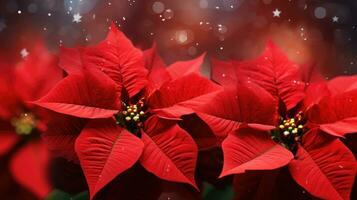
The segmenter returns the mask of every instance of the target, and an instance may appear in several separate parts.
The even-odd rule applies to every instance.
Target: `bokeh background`
[[[207,76],[209,72],[209,57],[243,60],[253,58],[261,53],[266,43],[270,39],[279,45],[288,55],[291,59],[300,64],[314,64],[327,79],[340,75],[357,74],[357,0],[0,0],[0,58],[17,61],[31,54],[30,45],[36,40],[43,38],[47,46],[53,53],[57,53],[60,46],[92,45],[105,38],[109,26],[114,21],[139,48],[146,49],[156,43],[160,54],[168,64],[181,60],[191,59],[207,52],[205,67]],[[71,180],[72,185],[57,185],[57,187],[65,188],[69,191],[74,188],[74,192],[82,191],[86,186],[84,178],[73,180],[73,174],[83,176],[79,167],[75,165],[69,166],[67,171],[60,168],[64,161],[54,161],[53,170],[57,172],[62,171],[64,173],[55,177],[55,182],[65,182]],[[0,162],[1,179],[0,188],[5,187],[9,194],[19,196],[12,199],[37,199],[26,190],[20,190],[18,185],[12,181],[11,176],[5,172],[6,167],[4,162]]]
[[[315,64],[327,78],[342,74],[352,74],[357,72],[357,0],[205,0],[1,0],[0,5],[0,50],[7,53],[10,48],[21,58],[26,53],[26,41],[31,40],[36,36],[43,36],[52,52],[57,52],[60,45],[68,46],[93,44],[104,38],[111,22],[117,24],[138,47],[148,48],[155,42],[161,55],[167,63],[195,57],[206,51],[209,56],[225,59],[246,59],[254,57],[262,51],[267,40],[271,39],[284,49],[291,59],[302,64],[306,63]]]

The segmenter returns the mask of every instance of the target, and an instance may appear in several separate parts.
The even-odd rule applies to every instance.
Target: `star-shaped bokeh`
[[[147,49],[154,41],[165,60],[170,63],[176,60],[192,58],[207,50],[212,57],[243,59],[252,58],[261,52],[267,40],[271,39],[288,52],[290,58],[299,63],[315,63],[327,78],[340,74],[352,74],[357,72],[357,4],[354,0],[343,1],[295,0],[283,1],[261,0],[229,0],[225,1],[211,0],[184,1],[174,0],[152,0],[143,2],[138,0],[116,1],[97,1],[71,0],[44,2],[35,1],[19,2],[9,0],[0,2],[0,39],[3,44],[9,43],[15,34],[21,34],[21,30],[26,29],[41,32],[55,51],[60,46],[70,46],[78,44],[96,43],[104,37],[112,21],[118,26],[139,46]]]

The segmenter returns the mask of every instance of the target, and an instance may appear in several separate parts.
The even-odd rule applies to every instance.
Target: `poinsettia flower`
[[[47,141],[54,144],[61,138],[69,143],[63,145],[64,153],[63,155],[72,159],[77,156],[84,171],[92,199],[104,187],[120,174],[130,168],[138,162],[148,171],[162,179],[189,184],[197,188],[194,178],[194,174],[197,156],[197,147],[191,136],[177,124],[181,116],[194,113],[191,108],[209,100],[220,87],[200,75],[194,70],[190,69],[187,64],[195,63],[198,67],[202,61],[202,56],[195,61],[175,64],[168,68],[148,65],[143,52],[133,46],[129,39],[112,24],[109,34],[105,40],[94,46],[71,49],[62,49],[60,65],[69,75],[57,84],[46,96],[35,102],[35,104],[59,113],[78,118],[93,119],[77,135],[75,131],[67,131],[59,136],[60,133],[48,133]],[[73,121],[66,121],[64,126],[56,126],[59,130],[70,127],[81,127]],[[167,76],[164,81],[154,78],[159,70]],[[75,151],[76,155],[70,155],[70,150]]]
[[[7,72],[1,74],[0,81],[0,118],[1,122],[0,129],[0,156],[9,157],[9,167],[14,179],[21,185],[29,190],[40,198],[44,198],[50,190],[50,186],[47,180],[46,171],[49,155],[44,144],[40,140],[40,133],[46,129],[46,123],[48,116],[44,109],[26,103],[39,98],[46,93],[58,81],[62,78],[62,70],[56,66],[57,59],[47,51],[42,42],[36,42],[29,48],[29,54],[23,60],[16,63],[17,64],[9,63],[5,67]]]
[[[263,54],[255,60],[240,62],[235,61],[227,62],[213,61],[213,78],[227,88],[221,92],[209,103],[197,109],[200,111],[199,115],[223,141],[222,146],[224,154],[224,164],[221,176],[244,173],[251,170],[272,170],[287,166],[294,180],[311,194],[323,199],[349,199],[352,186],[356,175],[357,165],[354,156],[339,138],[345,134],[357,132],[357,91],[355,87],[356,77],[339,77],[327,83],[322,82],[303,83],[301,75],[303,74],[298,66],[292,62],[273,44],[269,43]],[[227,72],[233,73],[225,80]]]

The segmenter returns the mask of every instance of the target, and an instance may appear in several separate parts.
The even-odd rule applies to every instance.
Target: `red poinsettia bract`
[[[39,98],[43,95],[48,92],[53,85],[62,78],[62,70],[56,66],[57,59],[46,50],[42,42],[35,42],[28,50],[29,54],[16,64],[12,64],[8,63],[8,66],[1,66],[6,72],[2,73],[0,79],[0,145],[0,156],[5,159],[9,156],[9,164],[11,173],[16,181],[39,197],[44,198],[50,190],[50,187],[47,179],[46,172],[47,163],[49,158],[45,145],[40,140],[40,133],[46,129],[46,123],[48,119],[48,114],[43,109],[26,103]]]
[[[80,125],[73,124],[75,120],[64,122],[55,129],[66,130],[70,127],[77,127],[67,132],[58,131],[48,133],[45,137],[48,142],[57,146],[58,151],[65,150],[61,155],[74,160],[77,156],[84,171],[92,198],[105,186],[120,174],[130,168],[138,161],[148,171],[165,180],[187,183],[195,187],[194,174],[197,156],[197,146],[189,134],[178,126],[177,122],[181,120],[180,116],[193,113],[192,106],[197,106],[209,100],[220,87],[199,75],[199,68],[189,68],[185,63],[177,63],[167,68],[162,64],[158,64],[160,59],[156,57],[152,49],[144,53],[132,45],[128,38],[113,25],[106,39],[97,45],[72,49],[63,49],[60,58],[60,65],[69,75],[61,81],[45,96],[34,103],[45,108],[73,117],[91,119],[87,125],[81,130]],[[201,66],[202,56],[196,60],[189,62]],[[60,142],[61,146],[57,142],[61,140],[67,142]],[[73,130],[80,131],[79,135]]]
[[[221,176],[243,173],[250,170],[271,170],[287,166],[294,180],[311,194],[323,199],[349,199],[351,189],[355,179],[357,167],[355,157],[345,145],[340,141],[340,137],[346,134],[357,132],[357,77],[339,77],[329,81],[303,82],[304,71],[291,61],[273,44],[269,43],[263,54],[254,60],[241,62],[232,61],[228,62],[213,60],[213,79],[225,86],[225,90],[219,93],[214,99],[204,106],[197,108],[200,112],[199,116],[210,126],[217,136],[223,139],[222,146],[224,154],[224,165]]]

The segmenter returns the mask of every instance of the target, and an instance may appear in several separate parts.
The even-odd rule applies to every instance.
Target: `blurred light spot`
[[[272,13],[273,13],[273,17],[278,17],[279,18],[281,13],[282,13],[279,9],[275,9]]]
[[[221,24],[218,24],[218,32],[222,34],[225,34],[227,31],[228,30],[227,27]]]
[[[220,6],[219,8],[224,10],[227,11],[231,11],[236,9],[240,7],[246,0],[224,0],[220,2]]]
[[[178,30],[175,34],[175,38],[177,42],[182,44],[186,42],[187,42],[188,38],[188,34],[187,31],[183,30],[179,31]]]
[[[20,10],[18,10],[17,13],[20,14],[23,12]]]
[[[206,21],[207,22],[201,21],[199,23],[201,29],[203,29],[205,31],[212,30],[213,29],[210,22]]]
[[[315,17],[319,19],[322,19],[326,17],[326,9],[323,7],[317,7],[316,9],[315,7],[314,13]]]
[[[87,42],[91,40],[92,38],[93,37],[89,34],[88,33],[85,39]]]
[[[20,54],[22,58],[26,58],[29,54],[29,53],[26,48],[23,48],[20,52]]]
[[[170,20],[168,19],[172,19],[174,15],[174,12],[170,9],[166,9],[164,13],[163,14],[164,18]]]
[[[334,16],[332,19],[333,22],[336,23],[338,22],[339,18],[340,17]]]
[[[152,8],[153,12],[157,14],[162,13],[164,11],[165,7],[165,5],[161,2],[157,1],[153,3]]]
[[[73,14],[73,18],[72,22],[80,23],[81,21],[82,16],[78,13],[74,15]]]

